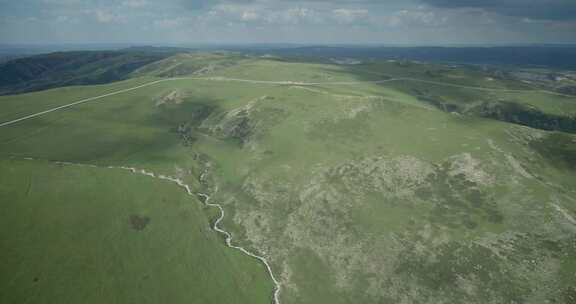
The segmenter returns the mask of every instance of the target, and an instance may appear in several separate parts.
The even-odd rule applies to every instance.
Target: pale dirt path
[[[8,126],[9,125],[22,121],[47,114],[53,112],[71,107],[77,105],[95,100],[135,90],[162,82],[167,81],[167,79],[163,80],[159,80],[147,83],[137,86],[105,94],[84,99],[68,104],[49,109],[44,111],[25,116],[11,121],[0,123],[0,127]]]

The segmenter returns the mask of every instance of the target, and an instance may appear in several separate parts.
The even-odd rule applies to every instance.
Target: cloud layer
[[[103,42],[162,43],[251,43],[255,42],[336,43],[427,44],[469,43],[525,43],[529,42],[576,43],[576,0],[328,0],[140,0],[0,0],[0,43]]]
[[[433,6],[444,8],[476,8],[504,15],[545,20],[572,20],[576,19],[576,1],[572,0],[484,0],[425,0],[423,1]]]

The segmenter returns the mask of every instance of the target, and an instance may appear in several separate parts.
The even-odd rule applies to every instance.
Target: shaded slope
[[[4,63],[0,65],[0,94],[4,95],[35,91],[51,88],[74,85],[101,84],[125,79],[129,77],[130,73],[143,66],[170,56],[173,53],[153,52],[113,51],[80,51],[78,52],[62,52],[17,59]]]

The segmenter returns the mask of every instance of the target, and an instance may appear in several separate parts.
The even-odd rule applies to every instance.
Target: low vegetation
[[[343,65],[221,54],[199,55],[212,70],[186,54],[141,67],[133,79],[103,86],[72,87],[0,98],[2,121],[47,108],[55,98],[61,102],[140,84],[159,76],[188,75],[219,77],[205,80],[184,79],[165,82],[0,129],[1,181],[0,194],[10,221],[2,221],[12,250],[1,255],[11,261],[1,277],[12,286],[0,293],[6,299],[25,299],[31,303],[62,302],[63,296],[84,294],[96,303],[113,296],[114,286],[124,286],[115,299],[143,299],[142,290],[151,304],[167,292],[171,303],[260,303],[272,301],[271,281],[257,261],[226,247],[222,238],[208,229],[215,215],[199,209],[198,201],[165,182],[99,168],[59,167],[53,160],[105,166],[132,166],[181,178],[196,190],[206,192],[227,211],[221,226],[233,234],[235,243],[268,259],[281,286],[281,304],[332,303],[568,303],[576,301],[576,198],[575,135],[559,121],[571,121],[575,98],[535,93],[522,81],[490,79],[479,70],[418,63],[379,62]],[[78,293],[72,293],[62,280],[82,267],[65,258],[53,266],[37,255],[48,250],[53,258],[75,252],[78,257],[100,259],[93,265],[113,265],[126,260],[124,268],[113,267],[115,282],[99,295],[88,293],[99,283],[88,278]],[[42,301],[25,291],[46,280],[42,273],[53,273],[51,284],[41,288]],[[406,77],[456,85],[461,87],[414,81],[372,83],[363,81]],[[217,80],[227,78],[291,81],[283,84],[243,83]],[[62,247],[49,239],[82,226]],[[133,274],[150,273],[149,282],[133,284]],[[45,229],[63,217],[59,230]],[[27,244],[16,243],[21,239],[33,240]],[[304,82],[328,83],[311,86]],[[37,161],[15,161],[31,157]],[[163,232],[139,239],[158,230]]]

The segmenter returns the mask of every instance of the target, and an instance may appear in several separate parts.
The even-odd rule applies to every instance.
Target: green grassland
[[[207,215],[200,202],[189,196],[176,185],[116,169],[92,168],[56,164],[43,161],[1,160],[0,165],[0,204],[2,209],[0,224],[2,265],[0,269],[0,303],[269,303],[269,294],[272,288],[264,268],[250,258],[223,246],[220,238],[210,230]]]
[[[61,168],[49,162],[13,161],[24,157],[102,165],[129,165],[184,178],[193,188],[212,192],[212,200],[222,204],[227,213],[222,226],[233,233],[237,243],[268,258],[282,286],[281,303],[570,303],[576,300],[576,158],[576,137],[569,132],[543,131],[553,114],[568,120],[576,107],[576,98],[521,92],[486,91],[410,81],[365,84],[360,81],[407,77],[461,85],[505,89],[533,89],[520,82],[487,79],[482,72],[462,68],[452,69],[435,65],[382,62],[351,66],[286,61],[225,54],[179,55],[140,69],[131,80],[100,86],[62,88],[30,94],[0,97],[1,121],[167,76],[214,76],[246,79],[309,82],[359,82],[353,84],[302,86],[184,79],[165,82],[78,106],[0,129],[0,155],[3,159],[0,186],[4,210],[12,210],[11,225],[34,218],[40,223],[33,227],[10,227],[12,242],[34,239],[23,235],[50,223],[50,218],[65,211],[43,209],[33,216],[18,204],[34,204],[35,208],[48,208],[46,202],[57,201],[77,206],[65,216],[94,213],[94,204],[105,204],[94,224],[125,223],[127,214],[147,211],[151,230],[157,218],[175,211],[171,208],[198,208],[198,202],[173,185],[124,173],[72,167]],[[97,258],[100,265],[111,265],[110,259],[127,259],[132,262],[115,276],[118,285],[157,257],[171,262],[149,271],[165,278],[151,290],[161,294],[175,285],[181,289],[169,291],[174,298],[209,303],[234,303],[270,301],[271,283],[258,263],[224,246],[222,239],[208,231],[208,215],[198,210],[190,221],[166,221],[159,233],[135,245],[131,231],[127,225],[111,245],[117,248],[114,258],[100,252],[82,251],[79,256]],[[526,119],[512,124],[506,116],[487,115],[483,103],[537,107],[541,129],[526,127]],[[42,241],[36,248],[58,250],[57,255],[71,254],[76,247],[88,248],[109,231],[87,229],[71,242],[75,247],[52,249],[54,244]],[[24,258],[38,254],[33,247],[12,245],[11,258],[29,276],[46,266],[47,260],[27,264]],[[45,176],[43,196],[28,198],[27,174]],[[6,277],[22,289],[8,288],[7,297],[21,297],[33,282]],[[39,285],[40,294],[58,293],[54,299],[70,293],[59,285]],[[140,286],[129,281],[120,300],[140,296]],[[180,207],[158,207],[159,195],[181,202]],[[202,281],[207,292],[192,288],[204,272],[213,279]],[[141,246],[154,250],[137,261],[131,259]],[[172,243],[189,248],[176,251],[166,246],[168,235]],[[89,293],[96,282],[88,280],[83,288]],[[197,178],[207,169],[208,177],[202,184]],[[180,262],[191,266],[172,271]],[[180,233],[191,224],[189,236]],[[203,256],[214,262],[198,262]],[[66,193],[66,199],[52,199]],[[196,246],[204,249],[187,253]]]

